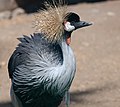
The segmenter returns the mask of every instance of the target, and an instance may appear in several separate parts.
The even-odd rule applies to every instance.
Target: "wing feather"
[[[45,39],[44,39],[42,34],[38,33],[36,33],[32,35],[34,36],[29,37],[24,35],[24,37],[22,38],[18,38],[18,39],[21,43],[18,44],[18,46],[12,55],[9,61],[8,66],[9,76],[12,80],[13,84],[13,89],[15,93],[20,100],[22,100],[23,105],[27,106],[26,104],[29,103],[28,106],[32,102],[34,103],[36,102],[34,98],[38,98],[38,96],[45,97],[43,94],[47,88],[48,88],[46,84],[48,84],[53,81],[51,78],[51,80],[48,78],[52,67],[54,68],[55,67],[62,65],[63,61],[62,51],[60,46],[56,43],[50,43]],[[48,97],[48,95],[50,93],[46,93]],[[41,104],[43,103],[38,102]],[[50,84],[49,87],[51,87]]]

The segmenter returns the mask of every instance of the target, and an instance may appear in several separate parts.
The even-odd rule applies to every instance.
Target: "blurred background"
[[[76,57],[77,63],[77,70],[76,75],[70,90],[71,96],[71,103],[70,107],[120,107],[120,0],[65,0],[68,4],[68,10],[73,11],[77,13],[81,16],[81,20],[83,20],[94,23],[92,26],[75,31],[72,35],[72,41],[71,46],[73,49]],[[42,8],[44,0],[0,0],[0,107],[12,107],[9,94],[10,86],[10,80],[8,76],[7,69],[7,64],[10,56],[19,42],[16,38],[20,37],[24,34],[25,35],[34,34],[35,30],[32,23],[34,19],[34,14],[36,14],[36,11]]]

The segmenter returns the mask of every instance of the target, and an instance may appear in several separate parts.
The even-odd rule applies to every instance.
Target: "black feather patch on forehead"
[[[80,18],[76,13],[71,12],[67,13],[66,18],[65,17],[66,21],[73,22],[74,21],[75,22],[79,22],[80,20]]]

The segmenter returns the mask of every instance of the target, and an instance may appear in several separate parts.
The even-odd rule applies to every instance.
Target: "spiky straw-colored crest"
[[[64,31],[64,27],[63,24],[66,14],[67,10],[67,6],[65,5],[64,0],[59,0],[59,2],[54,2],[56,1],[52,0],[53,4],[53,6],[51,3],[47,2],[45,2],[45,5],[44,3],[46,9],[40,10],[38,14],[35,15],[35,25],[36,31],[37,31],[46,35],[45,38],[46,38],[51,41],[54,42],[60,40]]]

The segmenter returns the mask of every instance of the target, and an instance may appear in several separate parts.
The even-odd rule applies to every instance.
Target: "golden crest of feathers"
[[[35,15],[35,25],[36,31],[41,33],[45,34],[45,38],[47,38],[49,40],[54,42],[55,41],[60,40],[64,31],[64,28],[63,23],[66,16],[67,8],[67,7],[64,2],[64,0],[59,0],[59,1],[57,4],[54,0],[53,3],[54,4],[51,4],[47,2],[44,4],[46,9],[40,10],[38,14]]]

